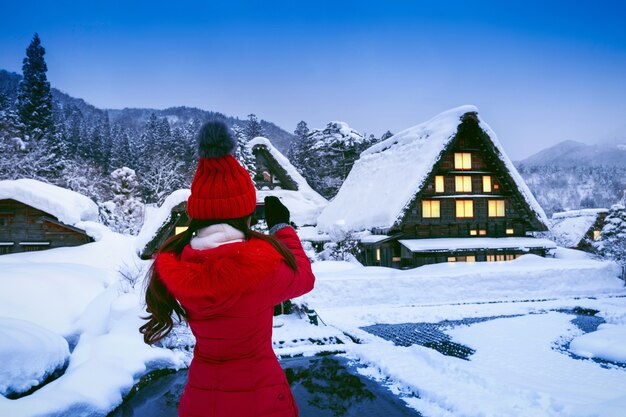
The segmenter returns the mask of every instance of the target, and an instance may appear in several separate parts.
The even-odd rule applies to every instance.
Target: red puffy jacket
[[[286,226],[275,235],[296,255],[297,272],[290,269],[280,254],[267,242],[254,238],[245,242],[228,244],[205,250],[194,250],[188,245],[178,259],[173,253],[160,253],[155,260],[158,274],[168,289],[179,301],[187,313],[187,320],[196,339],[193,359],[189,368],[188,381],[180,401],[179,417],[288,417],[298,416],[298,411],[285,375],[278,362],[271,343],[274,304],[312,291],[315,279],[308,259],[294,230]]]

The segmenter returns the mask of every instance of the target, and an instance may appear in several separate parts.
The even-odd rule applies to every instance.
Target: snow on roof
[[[603,213],[608,213],[609,210],[605,208],[595,208],[591,209],[585,209],[573,210],[562,212],[554,213],[552,217],[553,220],[578,217],[585,216],[592,216],[597,217],[598,214]]]
[[[316,224],[319,214],[329,202],[310,187],[306,180],[296,169],[284,155],[274,147],[268,139],[263,137],[257,137],[248,142],[247,146],[251,149],[255,146],[261,145],[267,149],[272,157],[276,160],[298,186],[298,191],[277,189],[269,190],[257,190],[257,202],[263,202],[266,196],[277,196],[290,211],[292,221],[299,226]]]
[[[321,214],[318,220],[318,228],[324,231],[335,229],[356,231],[377,228],[385,229],[391,227],[403,214],[407,206],[413,198],[422,188],[427,176],[455,135],[465,113],[479,113],[475,106],[466,105],[446,111],[423,123],[400,132],[386,140],[374,145],[361,153],[337,195]],[[540,221],[547,225],[548,221],[546,215],[505,153],[492,129],[479,118],[480,127],[488,134],[500,159],[504,163],[521,194]]]
[[[58,219],[61,222],[73,226],[82,221],[94,221],[98,219],[98,206],[89,198],[76,192],[43,182],[31,179],[19,179],[15,180],[6,180],[0,181],[0,199],[12,199],[28,205],[50,214]]]
[[[608,209],[582,209],[556,213],[552,216],[552,226],[551,230],[559,245],[570,248],[577,247],[586,234],[596,221],[599,214],[608,212]]]
[[[422,239],[413,239],[399,240],[400,243],[412,252],[420,252],[443,251],[447,252],[457,250],[486,249],[520,249],[541,248],[556,249],[556,244],[550,240],[527,237],[506,237],[502,238],[444,238]]]
[[[145,247],[157,234],[161,228],[168,220],[171,215],[172,209],[181,203],[186,202],[191,193],[190,189],[181,189],[174,192],[168,196],[160,207],[150,206],[146,206],[144,222],[136,240],[136,248],[139,253],[141,253]]]

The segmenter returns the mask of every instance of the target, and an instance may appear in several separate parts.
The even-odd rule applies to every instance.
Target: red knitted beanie
[[[236,141],[232,137],[223,123],[217,122],[207,122],[200,130],[198,137],[198,151],[199,157],[198,166],[191,185],[191,194],[187,202],[187,212],[190,218],[197,219],[227,219],[244,217],[253,213],[256,206],[256,191],[249,174],[231,154],[236,145]]]

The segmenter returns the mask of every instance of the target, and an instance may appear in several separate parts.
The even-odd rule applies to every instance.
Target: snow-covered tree
[[[236,123],[231,129],[234,137],[237,141],[237,146],[235,150],[235,157],[248,172],[250,175],[253,182],[256,175],[256,159],[253,154],[251,150],[247,146],[248,141],[246,135],[245,130],[246,129]]]
[[[50,89],[50,84],[47,79],[47,66],[44,58],[45,50],[41,45],[41,41],[37,33],[36,33],[26,51],[26,56],[23,61],[23,77],[19,85],[18,96],[18,111],[20,119],[30,137],[37,140],[52,132],[53,128],[52,109],[52,97]]]
[[[309,133],[305,140],[300,145],[297,152],[291,161],[300,171],[312,188],[327,198],[334,197],[362,151],[367,149],[372,142],[343,122],[332,122],[322,129],[315,129]]]
[[[294,131],[294,138],[291,142],[289,148],[287,156],[295,167],[302,173],[304,171],[304,167],[300,164],[301,160],[300,156],[304,153],[309,144],[306,142],[310,132],[307,123],[304,121],[300,121],[297,125]]]
[[[387,130],[381,137],[381,141],[383,141],[393,136],[393,133],[391,131]]]
[[[263,130],[261,124],[258,120],[256,114],[249,114],[245,126],[244,131],[246,140],[249,141],[259,136],[263,136]]]
[[[142,224],[144,206],[138,196],[139,186],[136,176],[135,171],[127,167],[123,167],[113,171],[110,176],[109,184],[110,186],[110,191],[113,195],[112,199],[100,205],[102,219],[111,229],[120,233],[134,235],[138,233]]]
[[[620,203],[612,206],[605,220],[605,224],[601,231],[600,238],[592,244],[597,254],[605,258],[616,261],[626,267],[626,207]]]

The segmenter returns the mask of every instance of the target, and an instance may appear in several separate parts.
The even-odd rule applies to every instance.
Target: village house
[[[583,209],[554,213],[551,220],[552,225],[551,230],[556,242],[559,246],[591,252],[593,242],[599,239],[603,227],[609,210],[605,208],[600,208],[596,209]]]
[[[14,253],[36,251],[60,247],[77,246],[94,241],[82,227],[80,222],[98,220],[98,207],[91,199],[78,193],[49,184],[30,179],[0,180],[0,255]]]
[[[463,106],[440,114],[429,121],[403,131],[363,152],[333,201],[327,206],[318,219],[318,230],[329,233],[335,231],[360,239],[361,261],[368,265],[406,268],[443,262],[508,261],[528,253],[544,256],[550,255],[556,246],[552,241],[533,237],[533,233],[548,231],[548,219],[499,143],[494,132],[479,116],[475,106]]]
[[[291,221],[298,227],[307,228],[315,225],[320,213],[328,203],[326,199],[313,190],[302,176],[282,153],[275,148],[267,138],[257,137],[246,144],[255,157],[256,174],[253,179],[257,190],[257,206],[253,217],[264,220],[264,200],[266,196],[277,196],[291,212]],[[185,230],[189,223],[189,219],[186,212],[186,204],[190,191],[186,189],[177,191],[168,197],[160,208],[151,208],[147,210],[145,222],[139,234],[137,242],[137,249],[142,259],[150,259],[156,251],[168,238]],[[314,245],[323,245],[318,234],[313,234],[312,238]]]

